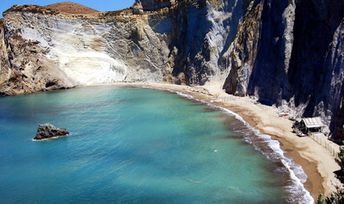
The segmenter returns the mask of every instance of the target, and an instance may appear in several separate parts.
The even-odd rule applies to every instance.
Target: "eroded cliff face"
[[[332,43],[331,44],[330,51],[326,57],[326,65],[330,67],[329,73],[326,78],[327,87],[323,87],[323,93],[327,93],[323,95],[325,101],[328,100],[331,105],[331,113],[333,113],[333,117],[330,124],[330,128],[334,133],[333,135],[339,140],[344,140],[344,18],[340,25],[335,32]],[[325,91],[330,90],[329,93]]]
[[[54,88],[70,87],[78,85],[89,85],[109,83],[117,81],[163,81],[163,77],[172,71],[168,64],[169,52],[166,37],[163,33],[154,32],[148,21],[148,17],[137,18],[136,16],[121,15],[108,13],[97,16],[75,16],[60,14],[43,14],[33,11],[34,9],[45,10],[40,7],[33,7],[27,12],[18,12],[10,11],[6,13],[4,23],[6,44],[8,50],[10,69],[21,76],[15,76],[15,86],[10,80],[1,87],[1,92],[11,95],[22,93],[27,93]]]
[[[243,21],[241,23],[239,27],[238,32],[235,39],[233,43],[221,58],[221,65],[230,70],[229,75],[224,83],[223,87],[227,93],[236,95],[240,96],[244,96],[249,93],[248,89],[250,78],[257,55],[258,45],[260,37],[260,33],[262,28],[261,17],[262,17],[263,3],[256,4],[252,3],[248,9]]]
[[[134,81],[165,82],[190,85],[194,84],[201,85],[214,82],[223,84],[226,93],[244,96],[249,95],[256,96],[259,101],[265,104],[291,107],[300,116],[320,115],[331,125],[331,129],[338,135],[342,134],[344,121],[343,100],[344,55],[343,40],[343,30],[344,2],[336,0],[217,0],[140,0],[130,9],[114,12],[93,12],[88,15],[65,13],[52,7],[24,6],[16,6],[6,12],[0,35],[1,70],[0,79],[0,92],[4,95],[13,95],[82,85],[105,84],[121,81]]]
[[[228,2],[199,0],[185,1],[161,0],[147,0],[135,3],[132,9],[115,12],[95,13],[88,15],[64,13],[50,7],[30,6],[14,6],[5,13],[4,26],[7,41],[4,45],[8,48],[10,70],[17,70],[18,76],[14,74],[15,84],[25,83],[18,87],[8,80],[0,88],[0,92],[7,95],[14,95],[51,89],[72,87],[78,85],[104,84],[120,81],[150,81],[159,82],[163,81],[180,84],[203,84],[215,75],[219,75],[228,72],[228,67],[218,68],[218,61],[234,40],[239,22],[245,12],[246,0],[237,0]],[[50,70],[44,74],[45,69]],[[47,78],[48,73],[51,77]]]
[[[9,63],[7,52],[7,50],[5,42],[4,33],[3,21],[1,19],[0,22],[0,59],[0,84],[2,84],[7,80],[8,80],[10,72],[9,67],[10,67],[8,63]]]
[[[172,42],[176,42],[178,53],[175,60],[176,61],[174,71],[175,75],[181,72],[185,74],[189,84],[204,84],[208,81],[215,80],[224,81],[225,75],[228,75],[229,67],[221,61],[232,44],[238,31],[239,23],[245,13],[248,6],[247,1],[243,0],[223,1],[213,0],[211,1],[186,1],[179,4],[180,8],[175,16],[175,38]]]
[[[296,116],[310,116],[319,115],[330,124],[332,130],[343,128],[343,120],[340,114],[340,105],[343,94],[342,90],[344,73],[343,57],[344,53],[343,44],[343,30],[344,2],[332,0],[323,1],[317,0],[301,0],[297,1],[283,0],[279,1],[266,0],[257,2],[246,15],[241,25],[245,29],[250,28],[248,32],[238,33],[237,38],[233,44],[234,48],[230,54],[231,66],[231,71],[223,86],[229,94],[243,95],[255,95],[261,103],[270,105],[275,104],[279,106],[288,103],[290,107],[297,109]],[[260,14],[252,15],[252,10],[257,10],[261,9]],[[249,32],[255,33],[255,37],[247,38]],[[342,137],[344,135],[336,134],[336,136]]]

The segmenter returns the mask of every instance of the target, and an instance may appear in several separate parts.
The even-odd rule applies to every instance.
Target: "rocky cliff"
[[[305,116],[321,115],[325,121],[331,124],[331,129],[342,127],[343,119],[340,108],[341,99],[343,95],[344,60],[343,33],[344,1],[329,0],[325,1],[309,0],[289,1],[291,0],[271,1],[257,1],[244,17],[242,26],[250,31],[238,34],[231,53],[232,57],[231,71],[224,85],[227,93],[241,95],[255,95],[261,103],[281,105],[287,102],[291,106],[299,110],[299,114]],[[256,33],[254,37],[250,39],[240,40],[247,37],[247,32]],[[256,15],[251,15],[258,10],[262,11]]]
[[[127,15],[126,11],[116,12],[77,15],[69,14],[48,8],[36,6],[15,6],[5,13],[4,25],[5,37],[5,45],[7,49],[9,68],[13,73],[10,79],[1,86],[1,92],[8,95],[12,95],[56,88],[71,87],[78,85],[88,85],[108,83],[119,81],[162,81],[163,77],[171,73],[171,69],[168,65],[169,53],[167,38],[165,34],[154,31],[154,22],[151,27],[148,20],[155,18],[153,13],[149,19],[148,15],[140,17],[133,15]]]
[[[76,8],[69,4],[58,4],[45,7],[35,6],[14,6],[4,13],[4,18],[0,25],[0,51],[1,55],[0,74],[0,94],[5,95],[14,95],[81,85],[105,84],[120,81],[147,81],[189,84],[221,83],[227,93],[243,96],[250,95],[255,96],[260,102],[271,105],[287,106],[304,116],[321,115],[331,126],[332,131],[338,137],[342,137],[344,118],[343,98],[344,92],[343,78],[344,74],[344,1],[332,0],[189,0],[142,0],[136,2],[131,9],[113,12],[100,12],[87,8]]]

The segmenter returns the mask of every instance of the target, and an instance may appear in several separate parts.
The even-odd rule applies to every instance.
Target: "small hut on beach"
[[[321,132],[322,130],[325,126],[322,121],[320,117],[315,117],[311,118],[302,118],[299,125],[300,130],[304,133],[307,134],[311,132]]]
[[[311,133],[316,133],[323,132],[323,131],[326,126],[322,121],[323,120],[319,117],[313,117],[311,118],[303,118],[299,121],[296,121],[293,126],[293,133],[294,131],[297,135],[302,137],[305,136],[309,135]]]

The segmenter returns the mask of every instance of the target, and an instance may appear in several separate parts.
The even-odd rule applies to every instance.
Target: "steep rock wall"
[[[5,41],[4,34],[4,27],[3,22],[4,21],[0,20],[0,84],[4,83],[9,77],[10,71],[9,67],[9,63]]]
[[[325,99],[323,100],[328,100],[331,105],[331,112],[334,115],[331,121],[330,127],[334,133],[333,135],[339,140],[344,140],[344,18],[336,31],[334,35],[333,40],[331,44],[331,49],[326,58],[326,65],[330,67],[330,74],[327,75],[326,80],[327,87],[324,87],[322,93],[327,93],[322,95]]]
[[[289,91],[289,86],[287,76],[290,56],[293,39],[292,31],[293,27],[295,6],[293,1],[285,0],[278,1],[266,0],[252,2],[251,8],[246,15],[243,22],[240,27],[241,31],[238,34],[234,46],[233,52],[229,54],[232,61],[232,68],[224,86],[227,92],[231,94],[244,95],[256,95],[262,103],[270,104],[277,103],[287,95]]]
[[[342,84],[341,80],[336,79],[341,76],[343,70],[339,70],[341,65],[333,65],[331,61],[336,60],[340,60],[340,56],[335,56],[331,57],[331,52],[339,52],[343,54],[344,50],[332,51],[332,45],[337,44],[336,31],[340,28],[344,15],[344,2],[331,0],[327,1],[321,1],[317,0],[309,1],[303,1],[297,2],[294,35],[294,43],[292,55],[290,62],[290,70],[288,73],[289,80],[295,96],[296,105],[303,103],[308,103],[305,114],[310,115],[314,112],[319,103],[323,103],[325,109],[332,109],[332,106],[338,107],[339,102],[340,92],[336,86],[330,81],[334,80]]]
[[[240,25],[238,32],[234,41],[232,45],[225,53],[220,59],[222,63],[230,68],[230,72],[223,86],[227,93],[242,96],[248,95],[248,85],[250,81],[250,78],[257,55],[258,45],[261,33],[261,20],[263,7],[263,3],[252,3],[248,9],[243,21]]]
[[[250,28],[245,32],[239,32],[235,41],[233,50],[230,54],[231,66],[231,71],[224,85],[225,90],[229,93],[243,96],[248,95],[256,96],[260,102],[270,105],[274,104],[278,106],[285,104],[285,100],[292,107],[298,110],[296,116],[310,116],[319,115],[330,125],[332,130],[343,125],[343,122],[338,121],[338,116],[343,84],[343,56],[344,50],[342,46],[342,31],[344,12],[344,2],[332,0],[323,1],[317,0],[310,1],[306,0],[293,1],[285,0],[280,1],[262,0],[254,3],[253,8],[262,7],[262,14],[250,15],[253,10],[249,10],[244,19],[239,30]],[[255,37],[248,38],[246,33],[254,32]]]
[[[244,15],[248,6],[247,1],[243,0],[224,1],[218,0],[205,1],[204,0],[192,1],[179,1],[177,9],[175,11],[173,25],[173,46],[177,53],[175,58],[174,75],[177,76],[181,73],[186,76],[187,84],[204,84],[208,81],[213,79],[223,81],[225,77],[223,75],[228,73],[228,67],[221,59],[230,47],[236,36],[240,21]]]

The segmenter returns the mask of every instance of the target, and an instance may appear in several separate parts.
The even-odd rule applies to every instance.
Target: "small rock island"
[[[40,124],[38,127],[36,135],[34,138],[34,140],[43,140],[50,139],[67,136],[69,135],[69,133],[66,129],[58,128],[53,125],[49,123],[44,123],[46,124]]]

